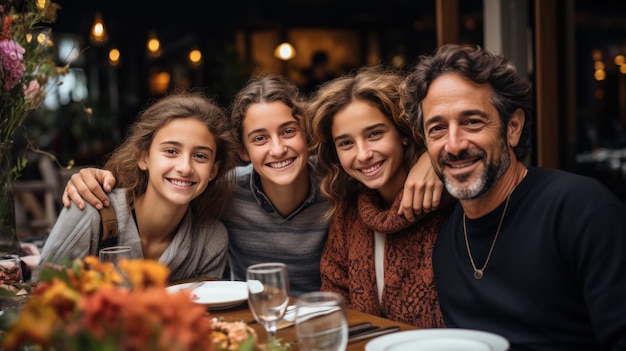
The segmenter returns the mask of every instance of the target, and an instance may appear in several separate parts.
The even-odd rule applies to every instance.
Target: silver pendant
[[[479,280],[482,279],[484,274],[483,275],[483,270],[479,269],[475,269],[474,271],[474,275],[475,279]]]

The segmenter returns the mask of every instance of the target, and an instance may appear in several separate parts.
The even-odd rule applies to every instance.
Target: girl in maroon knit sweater
[[[327,242],[321,259],[322,290],[331,290],[343,295],[349,308],[424,328],[443,327],[432,267],[432,251],[439,228],[447,218],[454,200],[445,193],[438,211],[418,215],[413,223],[398,214],[404,183],[412,166],[418,162],[430,162],[421,138],[415,136],[409,121],[402,114],[400,101],[403,76],[379,66],[363,68],[355,74],[338,78],[321,87],[309,107],[309,128],[318,154],[322,177],[321,192],[331,200],[331,207],[326,214],[331,220]]]

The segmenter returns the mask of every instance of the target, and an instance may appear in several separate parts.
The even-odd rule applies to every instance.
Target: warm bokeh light
[[[35,38],[36,38],[37,43],[42,46],[52,47],[54,44],[51,39],[51,37],[48,30],[43,30],[38,33],[37,33]],[[30,34],[30,38],[27,34],[27,41],[31,43],[32,37]]]
[[[622,64],[619,69],[620,73],[625,74],[626,74],[626,64]]]
[[[164,72],[151,72],[149,79],[149,90],[151,94],[156,95],[162,95],[166,93],[169,86],[171,80],[171,76],[168,72]]]
[[[119,64],[120,56],[121,56],[120,51],[116,48],[114,48],[109,51],[109,62],[114,66],[118,64]]]
[[[614,63],[619,66],[623,65],[625,63],[625,59],[624,55],[616,55],[614,59]]]
[[[156,38],[150,38],[148,41],[147,46],[148,50],[153,53],[156,53],[160,48],[160,41]]]
[[[601,61],[596,61],[594,64],[595,71],[596,70],[603,70],[605,67],[603,62]]]
[[[39,34],[38,32],[36,39],[39,44],[44,44],[46,41],[46,34],[41,32]]]
[[[592,52],[592,56],[594,61],[598,61],[602,59],[602,54],[601,50],[597,49],[594,49]]]
[[[94,24],[93,30],[92,32],[95,37],[100,37],[104,31],[104,28],[102,23],[99,22]]]
[[[146,44],[147,51],[149,56],[153,58],[158,58],[161,54],[162,52],[161,43],[156,34],[154,31],[150,31],[148,36],[148,40]]]
[[[202,54],[200,51],[200,50],[195,49],[190,51],[188,56],[191,63],[196,64],[200,63],[200,62],[202,58]]]
[[[37,8],[42,9],[44,9],[46,6],[48,2],[48,0],[37,0],[36,3]]]
[[[277,46],[274,52],[275,57],[282,60],[289,60],[294,58],[295,56],[295,48],[289,43],[285,42]]]
[[[596,81],[601,81],[605,79],[606,77],[606,73],[604,70],[600,69],[598,70],[596,70],[594,74],[594,79],[598,80]]]
[[[108,40],[108,34],[107,32],[100,14],[96,14],[95,18],[90,34],[90,39],[94,44],[99,45],[105,44]]]

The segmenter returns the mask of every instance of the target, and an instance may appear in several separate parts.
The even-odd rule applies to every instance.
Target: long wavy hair
[[[137,162],[143,155],[148,153],[155,134],[170,121],[180,118],[194,118],[204,123],[215,139],[217,147],[215,161],[220,163],[217,175],[208,185],[204,192],[190,202],[190,207],[194,217],[194,221],[205,222],[219,218],[221,215],[227,200],[231,196],[234,185],[234,177],[230,171],[234,166],[236,158],[235,151],[235,143],[229,130],[228,119],[223,109],[219,107],[210,99],[201,93],[188,91],[189,92],[175,92],[155,102],[144,110],[139,116],[137,121],[132,125],[125,140],[117,149],[112,152],[105,163],[104,168],[111,171],[117,180],[117,186],[132,189],[127,196],[128,203],[132,206],[134,199],[146,192],[149,177],[148,173],[139,169]]]
[[[307,108],[308,124],[307,128],[319,159],[321,177],[321,193],[330,200],[331,205],[324,217],[328,219],[332,217],[342,202],[356,200],[358,193],[365,187],[361,183],[349,176],[343,169],[339,161],[332,136],[332,126],[335,115],[352,102],[358,100],[365,101],[374,106],[394,124],[400,134],[400,138],[409,141],[407,146],[403,146],[404,152],[404,167],[408,172],[425,150],[423,141],[415,137],[410,122],[406,119],[401,107],[401,88],[404,78],[399,72],[390,67],[378,65],[379,66],[366,66],[324,84],[319,89]]]
[[[501,121],[501,135],[505,140],[508,122],[515,111],[520,108],[525,114],[525,120],[519,144],[513,148],[517,159],[523,161],[529,154],[531,150],[531,126],[533,106],[533,94],[531,84],[519,75],[514,65],[507,60],[503,55],[496,55],[477,46],[467,45],[448,44],[442,46],[431,55],[424,55],[420,57],[413,72],[407,75],[403,106],[419,133],[423,133],[423,119],[422,102],[425,97],[432,82],[442,75],[450,73],[458,74],[477,84],[488,84],[492,89],[491,102],[497,110]]]

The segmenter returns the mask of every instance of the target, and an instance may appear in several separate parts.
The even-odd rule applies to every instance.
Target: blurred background
[[[200,88],[226,108],[251,74],[267,72],[284,74],[309,93],[319,83],[365,65],[385,63],[409,70],[421,54],[428,54],[441,44],[450,42],[478,44],[490,50],[507,55],[535,86],[537,110],[533,119],[535,144],[530,164],[563,169],[597,178],[626,201],[626,8],[623,1],[605,0],[360,0],[286,0],[209,2],[205,0],[184,0],[175,2],[104,0],[93,1],[57,0],[61,8],[56,22],[49,27],[50,47],[61,66],[70,64],[70,73],[62,78],[62,85],[50,84],[45,107],[27,120],[28,138],[34,145],[57,156],[63,165],[74,159],[76,167],[62,173],[52,205],[59,209],[60,189],[71,172],[86,165],[102,166],[104,158],[124,137],[126,129],[146,104],[174,89]],[[23,179],[43,179],[42,165],[31,161]],[[84,107],[92,108],[93,114],[85,114]],[[29,218],[40,214],[30,213]]]

